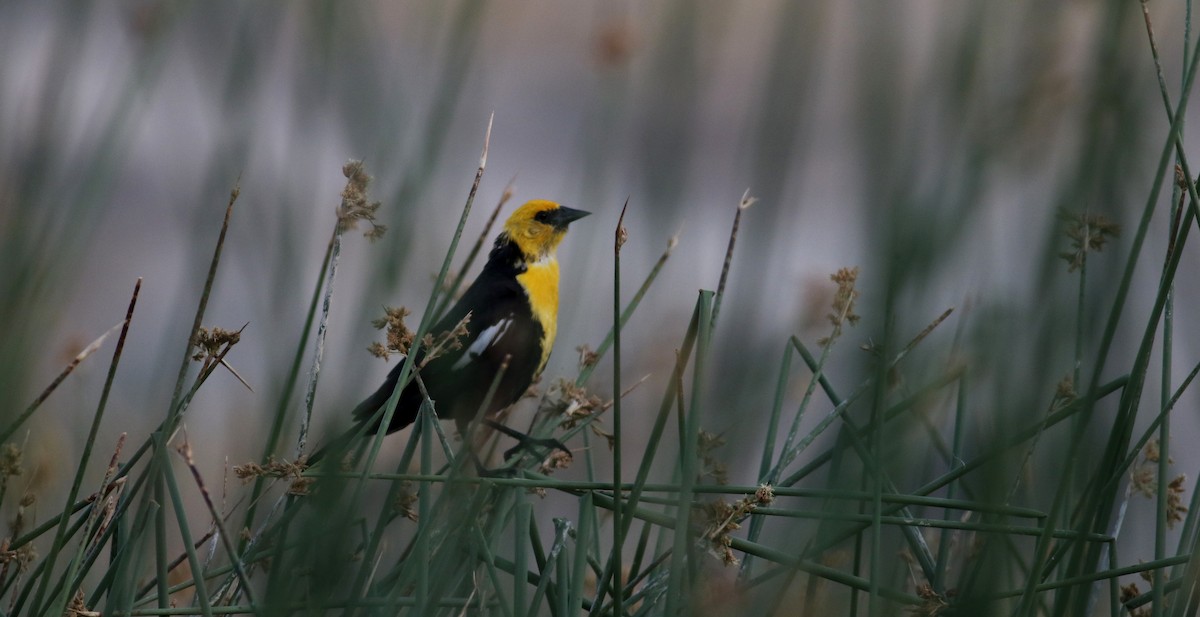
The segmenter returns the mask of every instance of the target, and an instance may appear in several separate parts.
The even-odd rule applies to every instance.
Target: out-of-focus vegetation
[[[8,523],[0,549],[0,612],[16,615],[292,614],[656,614],[1190,615],[1197,600],[1195,494],[1194,345],[1196,170],[1188,163],[1188,104],[1197,58],[1190,2],[786,2],[752,5],[666,1],[651,3],[122,3],[8,2],[0,5],[0,412],[0,498]],[[514,201],[548,197],[595,212],[565,242],[558,349],[539,386],[509,423],[565,440],[576,456],[565,470],[528,455],[513,475],[478,478],[454,435],[427,415],[411,430],[371,444],[370,460],[344,470],[305,468],[303,455],[327,439],[386,369],[365,352],[382,304],[421,309],[473,271],[466,256],[508,186]],[[364,159],[387,234],[370,243],[336,222],[345,160]],[[469,213],[461,207],[493,112],[487,168]],[[616,262],[612,238],[625,197],[627,239]]]

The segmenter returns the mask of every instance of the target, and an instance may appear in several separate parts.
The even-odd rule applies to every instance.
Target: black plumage
[[[531,384],[539,367],[542,351],[543,328],[533,315],[527,295],[516,277],[526,271],[525,259],[517,245],[502,233],[497,239],[482,272],[453,306],[429,331],[435,336],[452,330],[470,313],[461,349],[446,352],[430,360],[419,372],[439,418],[455,420],[461,431],[477,415],[496,374],[507,359],[508,365],[483,416],[491,416],[516,402]],[[403,365],[402,361],[396,365],[379,388],[354,409],[356,423],[367,422],[384,406],[394,390]],[[402,429],[415,421],[423,398],[414,378],[403,389],[387,433]],[[486,345],[480,345],[479,337],[493,328],[493,336]],[[415,358],[419,367],[424,358],[424,349]],[[369,434],[377,431],[378,425],[368,427]]]
[[[442,351],[425,362],[427,348],[419,351],[413,367],[421,382],[414,377],[401,390],[395,411],[385,431],[390,434],[415,422],[424,398],[418,383],[423,383],[440,419],[454,419],[461,432],[478,416],[485,424],[516,439],[519,445],[508,452],[535,447],[566,448],[554,439],[535,439],[497,423],[491,417],[518,401],[543,367],[556,336],[559,271],[554,251],[565,236],[570,223],[589,214],[583,211],[565,207],[551,201],[535,200],[522,205],[509,218],[495,242],[481,273],[453,306],[428,331],[436,339],[443,333],[455,331],[469,313],[458,350],[441,347]],[[383,384],[353,410],[355,425],[307,458],[309,465],[349,447],[361,433],[377,434],[387,402],[395,390],[403,365],[402,361],[392,368]],[[494,381],[497,386],[485,410],[483,404]]]

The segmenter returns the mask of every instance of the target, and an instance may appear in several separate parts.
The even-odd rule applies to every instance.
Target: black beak
[[[582,218],[592,213],[563,206],[559,206],[558,208],[550,212],[549,221],[554,227],[561,230],[565,230],[571,222]]]

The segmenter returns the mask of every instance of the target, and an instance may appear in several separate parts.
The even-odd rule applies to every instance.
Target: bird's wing
[[[482,329],[466,349],[451,366],[450,371],[456,371],[465,368],[469,363],[478,361],[480,357],[490,353],[491,349],[501,345],[506,333],[515,321],[513,315],[509,314],[498,321]]]
[[[523,291],[516,284],[509,287],[471,288],[459,303],[468,305],[471,316],[467,325],[468,335],[461,340],[462,349],[440,355],[429,362],[420,373],[431,398],[435,401],[438,415],[444,418],[469,419],[477,414],[502,365],[507,364],[486,413],[494,413],[519,399],[531,382],[541,357],[542,328],[533,317]]]

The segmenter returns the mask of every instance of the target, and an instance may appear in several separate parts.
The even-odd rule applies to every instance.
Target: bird
[[[526,444],[540,442],[490,419],[519,400],[546,365],[556,337],[559,300],[559,265],[555,254],[571,223],[591,213],[546,200],[532,200],[513,211],[496,237],[483,269],[458,300],[429,331],[435,337],[466,325],[457,350],[441,352],[425,362],[425,348],[419,351],[413,366],[440,419],[454,419],[461,434],[465,435],[470,422],[479,416],[490,426]],[[353,409],[356,432],[378,433],[385,406],[396,387],[404,362],[393,367],[380,387]],[[396,408],[385,432],[390,434],[414,423],[424,398],[416,376],[401,391]],[[490,401],[484,400],[496,381]]]

